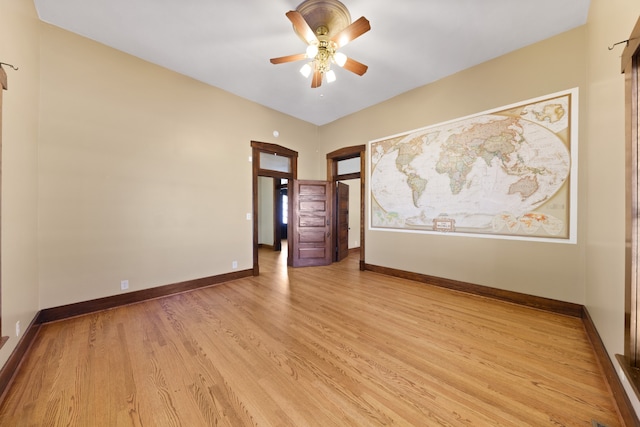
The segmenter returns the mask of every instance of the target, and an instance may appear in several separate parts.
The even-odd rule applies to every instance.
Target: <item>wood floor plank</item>
[[[569,317],[360,270],[357,254],[331,266],[296,269],[286,268],[286,255],[264,250],[260,253],[261,275],[167,297],[43,325],[0,409],[0,426],[385,426],[589,426],[594,419],[610,427],[622,426],[611,395],[580,319]]]

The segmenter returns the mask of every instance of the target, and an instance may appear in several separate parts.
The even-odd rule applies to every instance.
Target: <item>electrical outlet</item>
[[[127,290],[129,288],[129,284],[128,280],[121,280],[121,290]]]
[[[250,220],[248,221],[252,220],[252,215],[251,213],[247,213],[246,216],[246,220]]]
[[[21,326],[20,321],[17,321],[15,327],[16,337],[19,337],[21,332]]]
[[[237,269],[238,268],[238,264],[237,261],[233,261],[232,263],[232,267],[233,269]]]

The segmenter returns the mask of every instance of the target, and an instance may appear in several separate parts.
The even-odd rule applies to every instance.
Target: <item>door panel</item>
[[[349,186],[339,181],[336,188],[336,256],[335,261],[340,261],[348,256],[349,220]]]
[[[322,181],[294,180],[291,192],[292,217],[290,221],[292,226],[291,246],[290,250],[292,267],[328,265],[332,262],[331,240],[332,228],[331,214],[332,210],[331,189],[329,182]]]

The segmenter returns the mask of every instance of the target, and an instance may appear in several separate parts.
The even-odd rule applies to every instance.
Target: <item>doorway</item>
[[[252,153],[252,204],[253,214],[252,218],[253,222],[253,276],[259,276],[259,247],[260,243],[259,226],[261,218],[260,193],[260,177],[272,178],[275,182],[270,186],[273,190],[271,198],[273,206],[273,211],[277,210],[276,203],[277,197],[273,196],[279,182],[281,186],[284,179],[287,184],[297,178],[297,161],[298,153],[287,148],[274,144],[255,141],[251,141]],[[291,218],[291,207],[287,206],[287,218]],[[287,221],[287,233],[287,239],[289,239],[291,234],[288,230],[290,221]],[[275,237],[276,229],[281,228],[274,226],[274,245],[277,240]],[[271,223],[275,225],[277,216],[277,212]],[[288,254],[288,261],[291,254]]]
[[[327,181],[333,184],[332,186],[334,193],[333,198],[338,197],[336,188],[338,182],[348,182],[350,183],[359,181],[359,212],[360,216],[359,225],[359,248],[360,262],[359,267],[361,271],[365,271],[365,230],[364,226],[365,218],[365,204],[364,200],[365,188],[365,161],[366,145],[358,145],[340,149],[327,154]],[[334,238],[333,247],[338,249],[340,233],[344,234],[344,229],[339,231],[337,228],[333,234]],[[349,216],[355,214],[354,209],[350,209]],[[357,186],[352,184],[348,188],[353,188]],[[349,234],[352,234],[353,230],[349,230]],[[353,195],[348,197],[353,200]],[[338,255],[336,250],[336,261]]]
[[[285,179],[274,179],[274,251],[282,251],[282,241],[288,239],[288,190],[289,182]]]
[[[291,195],[291,186],[297,178],[297,152],[275,144],[251,141],[252,151],[252,182],[253,194],[252,198],[253,214],[253,276],[259,275],[259,221],[260,217],[259,188],[259,177],[269,177],[281,181],[274,181],[274,206],[275,218],[284,217],[276,212],[278,208],[278,192],[286,179],[286,209],[284,205],[284,198],[281,199],[282,209],[286,211],[286,224],[282,223],[281,228],[286,228],[287,254],[287,265],[293,265],[291,240],[293,235],[291,227],[293,220],[293,203],[289,200]],[[364,232],[365,210],[364,196],[365,178],[365,145],[359,145],[343,148],[327,154],[327,163],[328,199],[333,204],[333,198],[337,196],[336,184],[340,181],[346,181],[359,180],[359,257],[359,264],[360,270],[365,271],[365,237]],[[338,229],[330,233],[332,240],[331,248],[338,248]],[[277,227],[274,219],[274,243],[278,240],[275,235]],[[355,209],[349,209],[352,216]],[[358,165],[354,170],[352,165]],[[350,165],[344,170],[346,164]],[[337,221],[331,221],[334,225]]]
[[[282,251],[282,241],[287,239],[288,215],[288,181],[287,179],[258,176],[258,233],[259,239],[258,244],[261,249],[268,249],[276,251]]]

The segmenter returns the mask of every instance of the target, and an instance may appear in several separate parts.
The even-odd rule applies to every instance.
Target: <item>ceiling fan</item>
[[[369,67],[349,57],[338,50],[358,37],[370,30],[370,23],[364,16],[353,22],[347,9],[339,0],[306,0],[295,9],[286,13],[287,18],[292,22],[294,30],[308,46],[305,53],[284,56],[270,59],[271,64],[279,64],[309,59],[299,71],[306,77],[312,75],[311,87],[316,88],[321,86],[324,75],[328,82],[333,82],[336,78],[335,74],[330,65],[335,64],[362,77]]]

